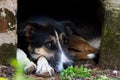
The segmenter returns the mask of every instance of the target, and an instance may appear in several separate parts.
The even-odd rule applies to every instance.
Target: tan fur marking
[[[95,48],[88,44],[87,41],[86,41],[82,38],[78,36],[74,35],[71,35],[69,43],[68,47],[69,45],[69,49],[70,48],[80,51],[81,52],[77,52],[70,50],[70,51],[73,55],[77,57],[77,59],[87,59],[87,55],[91,53],[95,53],[93,54],[97,53],[98,49]]]
[[[51,34],[50,38],[54,41],[54,45],[55,44],[57,43],[55,36],[52,36]]]
[[[63,33],[64,32],[60,33],[59,38],[60,36],[60,40],[63,40],[63,35],[66,35]]]
[[[32,52],[32,49],[30,44],[28,47],[28,51],[31,52]]]
[[[35,49],[35,53],[39,54],[40,55],[47,57],[45,58],[49,58],[54,55],[48,51],[50,50],[47,50],[43,45],[41,48],[37,48]]]

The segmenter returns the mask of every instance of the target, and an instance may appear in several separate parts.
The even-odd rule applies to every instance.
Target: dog
[[[57,21],[53,19],[49,18],[43,18],[39,17],[41,18],[33,18],[22,23],[18,26],[17,31],[18,37],[17,60],[24,68],[25,72],[29,73],[36,72],[34,73],[38,76],[53,76],[54,74],[54,72],[60,72],[64,69],[73,64],[75,60],[88,59],[93,59],[98,52],[98,48],[96,48],[90,45],[91,44],[78,35],[77,29],[75,27],[74,23],[73,23],[69,21]]]

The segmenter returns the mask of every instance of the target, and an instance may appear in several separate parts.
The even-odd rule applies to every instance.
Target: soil
[[[90,63],[85,62],[87,63],[79,62],[74,65],[76,66],[81,66],[79,65],[84,64],[84,66],[91,69],[92,70],[91,73],[91,77],[88,79],[81,79],[83,78],[75,79],[72,80],[93,80],[93,78],[97,78],[103,75],[105,75],[111,79],[112,80],[120,80],[120,71],[116,70],[107,69],[103,69],[103,68],[97,65],[94,65]],[[15,69],[10,66],[6,66],[2,65],[0,67],[0,77],[5,77],[9,79],[7,80],[10,80],[14,75]],[[52,77],[40,77],[33,75],[35,74],[24,75],[27,77],[31,78],[33,80],[60,80],[60,75],[61,74],[57,73]]]
[[[4,77],[10,79],[11,79],[14,74],[14,70],[16,70],[10,66],[6,66],[2,65],[0,67],[0,77]]]

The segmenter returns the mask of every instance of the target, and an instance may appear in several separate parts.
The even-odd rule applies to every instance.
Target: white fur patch
[[[88,59],[92,59],[95,58],[95,54],[90,53],[90,54],[87,55]]]
[[[88,42],[91,46],[95,48],[99,48],[101,43],[101,38],[100,37],[93,39],[88,41]]]
[[[33,59],[37,59],[39,56],[38,54],[30,54]]]
[[[55,29],[55,31],[56,37],[58,46],[60,51],[59,52],[58,54],[60,54],[60,60],[57,66],[59,68],[57,69],[59,73],[61,71],[64,69],[63,64],[63,63],[67,62],[71,62],[67,57],[65,54],[65,53],[61,46],[58,34],[56,31]]]
[[[43,74],[48,73],[48,76],[52,76],[54,73],[54,69],[49,65],[47,61],[44,57],[40,57],[37,62],[37,67],[36,74],[38,75],[42,75],[47,76]]]
[[[16,57],[19,63],[26,64],[30,62],[30,61],[27,57],[27,56],[24,51],[18,48],[17,51]]]
[[[36,69],[36,65],[31,61],[27,58],[27,56],[24,51],[18,48],[17,47],[17,52],[16,57],[19,64],[23,66],[25,71],[29,72],[30,70],[30,72]]]

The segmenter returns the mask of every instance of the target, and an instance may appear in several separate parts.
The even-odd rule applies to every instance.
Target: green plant
[[[82,65],[79,67],[75,67],[71,66],[61,72],[60,77],[62,80],[72,80],[74,78],[78,79],[79,78],[89,78],[90,76],[90,72],[91,70],[87,68],[86,68]]]
[[[92,80],[120,80],[120,79],[116,78],[110,78],[105,75],[101,75],[99,78],[95,78]]]
[[[112,80],[120,80],[120,78],[111,78],[113,79],[109,79]]]
[[[120,80],[117,78],[110,78],[105,75],[102,75],[98,78],[92,79],[95,80]]]
[[[0,76],[0,80],[7,80],[7,78],[1,77]]]
[[[24,74],[24,70],[23,65],[19,65],[15,59],[14,59],[12,60],[11,61],[11,65],[16,68],[15,74],[12,79],[13,80],[32,80],[34,79],[30,79],[30,78],[25,76]]]
[[[92,80],[111,80],[105,75],[100,76],[99,78],[95,79]]]

